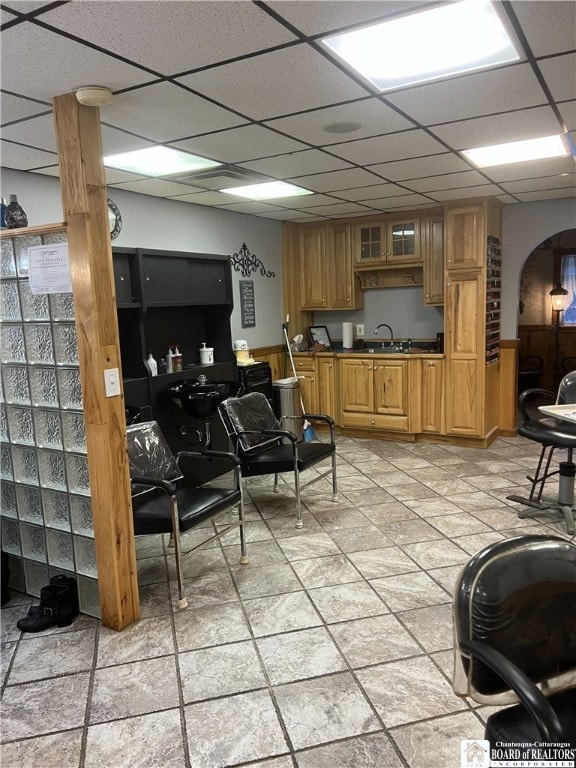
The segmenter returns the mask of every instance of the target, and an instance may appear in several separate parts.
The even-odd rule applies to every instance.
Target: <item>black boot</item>
[[[63,574],[59,574],[50,578],[50,585],[53,585],[70,588],[71,598],[73,605],[74,615],[78,615],[79,611],[78,593],[77,589],[76,580]],[[32,605],[28,611],[28,617],[39,615],[41,609],[40,605]]]
[[[30,632],[39,632],[55,625],[59,627],[69,626],[78,613],[78,598],[77,587],[75,579],[64,576],[59,576],[52,579],[50,585],[41,589],[40,604],[33,613],[29,612],[25,618],[18,620],[17,626],[21,631]],[[51,583],[57,579],[57,583]]]

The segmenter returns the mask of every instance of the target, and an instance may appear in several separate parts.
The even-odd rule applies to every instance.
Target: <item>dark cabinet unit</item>
[[[173,382],[197,378],[202,373],[210,380],[236,380],[236,367],[231,338],[230,317],[233,307],[232,277],[229,258],[225,256],[140,249],[112,248],[123,380],[126,405],[142,409],[144,417],[158,420],[173,452],[197,447],[198,434],[204,434],[206,425],[162,397],[162,390]],[[183,371],[169,374],[150,375],[145,363],[149,349],[158,363],[174,345],[178,345],[183,357]],[[212,448],[228,449],[228,440],[218,420],[214,418],[212,426]],[[214,349],[214,365],[200,365],[199,349],[204,342]],[[217,476],[225,469],[216,464],[202,480]]]

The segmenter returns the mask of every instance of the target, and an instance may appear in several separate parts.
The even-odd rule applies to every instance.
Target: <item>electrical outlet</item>
[[[364,335],[364,324],[357,324],[356,327],[356,333],[357,337],[363,337]]]

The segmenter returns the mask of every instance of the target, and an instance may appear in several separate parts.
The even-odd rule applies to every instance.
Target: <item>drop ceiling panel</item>
[[[28,14],[50,4],[44,0],[13,0],[5,5],[8,7],[22,14]]]
[[[429,193],[439,190],[455,189],[467,186],[475,186],[487,183],[486,179],[478,171],[466,171],[464,172],[430,177],[422,179],[416,179],[405,183],[416,191]]]
[[[242,163],[241,166],[278,178],[288,179],[308,173],[312,174],[350,167],[350,164],[339,158],[331,156],[319,150],[305,150],[305,151],[282,155],[265,159]]]
[[[574,49],[576,37],[576,13],[573,2],[564,0],[549,0],[537,2],[533,0],[522,0],[513,3],[513,9],[521,25],[533,53],[537,57],[554,53],[560,51],[569,51]],[[554,35],[550,34],[550,29],[554,29]]]
[[[24,119],[31,116],[41,114],[51,110],[51,105],[45,105],[17,97],[6,93],[2,93],[1,98],[1,122],[3,126],[13,121]]]
[[[425,125],[435,124],[545,104],[546,99],[542,89],[528,64],[521,64],[500,69],[467,75],[458,79],[446,80],[387,95],[389,101]]]
[[[153,141],[168,142],[243,124],[246,121],[234,114],[176,85],[166,82],[160,82],[136,90],[116,95],[112,104],[101,111],[101,119],[113,126],[138,133]]]
[[[434,207],[434,201],[429,198],[422,195],[412,194],[408,194],[385,198],[366,201],[366,205],[376,210],[385,211],[389,209],[395,209],[401,207],[405,209],[422,205],[426,205],[429,207]]]
[[[576,197],[576,188],[564,189],[548,190],[535,192],[521,193],[517,193],[516,197],[522,202],[530,202],[548,199],[554,199],[572,197]],[[576,217],[576,206],[575,204],[574,213]]]
[[[527,110],[521,110],[511,113],[507,113],[434,126],[431,131],[455,149],[466,149],[556,134],[560,132],[561,128],[553,111],[550,107],[546,106]]]
[[[565,173],[574,173],[576,166],[575,160],[572,156],[563,157],[522,163],[518,163],[485,169],[486,175],[496,182],[524,179],[537,178]]]
[[[398,182],[418,178],[460,171],[470,170],[470,165],[455,155],[448,153],[405,160],[403,161],[373,165],[369,168],[383,177]]]
[[[576,130],[576,100],[572,101],[568,101],[558,105],[559,110],[561,114],[563,120],[568,130]]]
[[[307,212],[292,210],[282,210],[272,213],[258,214],[263,218],[278,220],[292,221],[305,220],[311,221],[316,219],[318,217],[312,216]]]
[[[378,182],[379,177],[365,170],[357,168],[349,169],[319,174],[307,175],[291,178],[292,182],[318,192],[338,191],[349,188],[372,185]]]
[[[236,163],[274,155],[282,155],[288,152],[295,152],[305,149],[305,145],[293,139],[287,138],[264,127],[255,125],[248,125],[207,135],[170,143],[171,145],[221,162]]]
[[[224,205],[228,204],[236,199],[229,195],[216,191],[204,191],[202,192],[171,197],[176,201],[185,202],[211,206]]]
[[[236,212],[256,215],[256,214],[280,212],[282,209],[277,206],[257,201],[247,201],[243,202],[239,202],[220,206],[221,210],[228,210]]]
[[[441,191],[437,191],[428,193],[432,198],[441,201],[464,199],[471,197],[484,197],[496,195],[502,192],[500,188],[493,184],[487,184],[483,185],[458,188]]]
[[[161,197],[166,197],[205,191],[200,188],[190,186],[163,179],[151,178],[146,178],[133,181],[123,182],[116,184],[115,188],[127,190],[142,194]]]
[[[377,98],[335,106],[274,120],[267,123],[270,127],[284,132],[298,139],[322,146],[387,133],[405,130],[414,127],[413,123],[404,118]],[[359,129],[351,133],[339,134],[327,132],[323,129],[326,125],[339,122],[359,123]]]
[[[51,110],[50,113],[37,117],[33,117],[12,125],[3,127],[2,132],[2,137],[7,140],[14,141],[40,149],[56,152],[56,143],[54,129],[54,120]]]
[[[356,188],[335,191],[334,196],[349,200],[363,201],[380,198],[390,197],[398,195],[406,194],[406,190],[397,185],[389,183],[375,184],[369,186],[364,186]]]
[[[2,32],[2,59],[6,62],[22,62],[22,66],[4,66],[2,73],[2,88],[12,92],[49,102],[55,96],[73,91],[86,84],[103,83],[113,91],[142,83],[149,78],[143,71],[97,51],[85,47],[76,42],[54,34],[27,21]],[[22,61],[22,51],[26,53]]]
[[[44,18],[47,22],[162,74],[173,74],[212,64],[222,59],[232,58],[294,40],[295,36],[250,2],[240,2],[230,14],[230,4],[225,2],[185,2],[170,0],[151,2],[136,0],[115,3],[114,14],[103,12],[102,2],[75,2],[52,11]],[[126,34],[126,30],[134,29],[137,23],[137,34]],[[214,45],[216,31],[219,44]]]
[[[441,152],[444,148],[440,143],[421,130],[414,130],[406,132],[360,140],[334,146],[329,149],[333,153],[359,165],[366,165],[433,154]]]
[[[314,194],[298,197],[292,197],[281,199],[277,199],[276,204],[281,207],[288,208],[306,209],[323,205],[331,205],[341,202],[339,200],[327,195],[319,194]]]
[[[576,52],[572,54],[553,58],[545,60],[539,62],[539,66],[551,91],[553,98],[558,101],[571,100],[576,98]]]
[[[351,214],[362,215],[370,215],[370,209],[357,203],[336,203],[330,205],[320,206],[308,209],[307,209],[309,213],[319,215],[328,216],[332,218],[338,218],[339,216]]]
[[[19,170],[28,170],[40,167],[47,166],[57,163],[57,156],[52,153],[46,152],[4,140],[1,141],[1,149],[0,153],[3,167]]]
[[[512,194],[529,191],[563,189],[572,189],[576,188],[576,170],[572,174],[548,176],[537,179],[511,181],[502,183],[502,187]]]
[[[328,105],[365,96],[366,91],[332,65],[321,55],[302,44],[180,78],[182,83],[226,106],[252,118],[262,120],[299,111]]]

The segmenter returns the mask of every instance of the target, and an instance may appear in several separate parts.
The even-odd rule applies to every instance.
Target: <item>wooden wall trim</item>
[[[517,381],[518,339],[508,339],[500,341],[500,365],[499,388],[499,413],[498,424],[500,434],[512,436],[516,434],[517,422]]]
[[[139,603],[123,395],[106,397],[104,385],[104,370],[114,368],[121,369],[111,244],[109,235],[107,199],[103,164],[99,109],[79,105],[73,93],[56,97],[53,101],[63,211],[66,219],[82,390],[83,396],[101,615],[102,624],[118,631],[139,618]],[[118,375],[122,393],[122,378]]]

